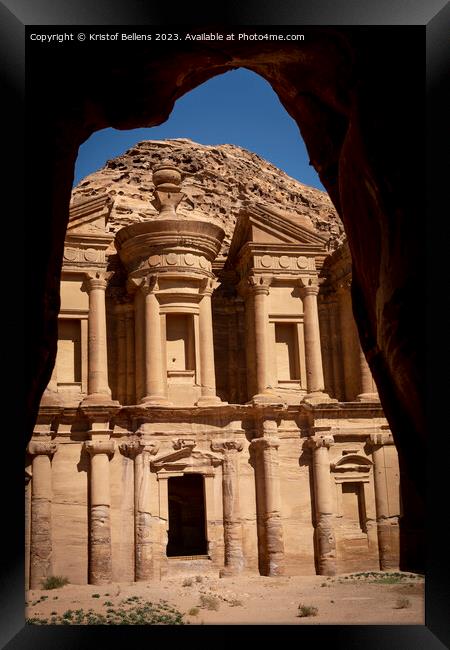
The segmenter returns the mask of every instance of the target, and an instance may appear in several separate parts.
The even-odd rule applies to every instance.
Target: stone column
[[[320,297],[318,308],[319,312],[320,334],[323,363],[324,383],[324,387],[330,395],[334,393],[334,382],[332,358],[331,347],[331,338],[330,315],[328,296],[321,295]]]
[[[264,495],[259,495],[257,500],[263,508],[263,513],[258,513],[259,518],[263,520],[265,548],[265,556],[260,564],[264,574],[269,576],[280,575],[284,574],[284,551],[283,530],[281,518],[278,454],[279,439],[271,437],[262,437],[252,439],[251,445],[255,451],[255,467],[257,488],[263,488]]]
[[[168,405],[166,394],[167,379],[164,375],[164,369],[161,334],[161,322],[159,302],[155,292],[158,288],[157,279],[156,275],[144,281],[141,286],[145,299],[145,393],[141,400],[141,403],[151,405]]]
[[[152,530],[152,519],[150,503],[150,464],[151,456],[157,453],[159,447],[158,443],[146,443],[138,440],[134,440],[119,445],[122,451],[134,460],[134,493],[135,515],[135,581],[147,581],[154,577],[153,565]]]
[[[370,369],[363,351],[361,345],[359,345],[360,384],[360,392],[356,399],[359,401],[377,401],[379,400],[377,391]]]
[[[272,393],[269,386],[270,382],[269,377],[270,373],[269,350],[269,327],[267,297],[269,295],[271,278],[264,276],[250,276],[249,279],[250,290],[253,295],[254,323],[256,384],[257,394],[253,397],[258,400],[271,399]]]
[[[51,517],[52,495],[51,457],[56,451],[57,447],[56,443],[35,441],[31,440],[28,446],[28,451],[33,458],[32,465],[31,527],[30,554],[30,589],[41,589],[43,580],[51,575],[52,569],[52,536]]]
[[[116,333],[117,353],[116,366],[117,388],[117,398],[120,404],[126,404],[126,353],[125,312],[124,314],[125,305],[119,303],[116,307],[116,318],[117,328]]]
[[[136,402],[135,391],[135,336],[134,313],[134,308],[132,303],[125,303],[125,333],[126,355],[126,404],[130,405]]]
[[[105,292],[109,273],[101,272],[91,272],[86,274],[86,285],[89,296],[88,343],[88,395],[84,402],[111,402],[111,392],[108,381],[107,340],[106,321]]]
[[[202,297],[199,304],[199,339],[200,357],[201,395],[196,404],[199,406],[222,403],[220,399],[216,394],[214,351],[213,333],[211,300],[211,296],[218,283],[212,279],[208,279],[204,284],[201,290]]]
[[[329,451],[330,446],[334,444],[334,438],[328,434],[317,434],[305,440],[305,447],[312,449],[313,461],[312,459],[315,500],[315,536],[318,559],[318,575],[336,575],[336,546],[333,522],[333,513],[330,468]]]
[[[359,390],[360,373],[358,348],[359,344],[359,337],[353,315],[351,297],[350,291],[351,281],[348,280],[340,283],[338,290],[340,324],[342,351],[343,371],[345,388],[344,389],[344,397],[345,401],[351,401],[355,400]]]
[[[333,376],[334,386],[333,384],[334,393],[334,397],[343,402],[345,398],[345,392],[343,382],[343,356],[341,346],[340,325],[338,311],[338,301],[336,296],[332,296],[329,301],[329,306],[331,350]]]
[[[225,565],[220,575],[226,576],[235,575],[241,572],[244,567],[242,528],[240,517],[239,496],[239,475],[238,452],[242,451],[243,446],[242,442],[231,440],[225,440],[211,443],[211,450],[223,453],[222,476],[222,486],[224,529]]]
[[[142,290],[139,285],[135,291],[134,298],[135,324],[135,392],[135,400],[138,404],[145,394],[145,331],[144,327],[145,323],[145,298]]]
[[[25,468],[25,588],[27,591],[30,587],[30,548],[31,526],[31,480],[32,476],[30,467]]]
[[[306,284],[312,280],[301,281],[302,286],[301,291],[303,303],[304,315],[305,360],[306,364],[307,387],[308,395],[314,396],[318,394],[324,394],[324,381],[321,348],[317,299],[319,288],[318,284]]]
[[[394,445],[393,437],[389,432],[371,434],[369,443],[372,448],[372,455],[374,466],[374,477],[375,497],[379,554],[380,570],[398,569],[399,563],[399,534],[398,517],[391,515],[389,504],[388,489],[385,458],[385,445]]]
[[[89,552],[89,584],[106,584],[111,582],[112,578],[111,547],[110,498],[110,482],[109,461],[114,453],[114,440],[93,440],[85,443],[85,447],[91,458],[90,477],[90,529]]]

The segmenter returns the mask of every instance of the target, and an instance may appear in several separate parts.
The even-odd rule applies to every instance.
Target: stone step
[[[180,556],[168,558],[165,567],[161,570],[162,575],[169,577],[183,576],[208,575],[208,576],[219,577],[220,566],[214,565],[211,559],[206,555],[200,555],[198,556]]]

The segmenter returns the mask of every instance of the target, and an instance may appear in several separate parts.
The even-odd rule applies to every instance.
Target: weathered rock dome
[[[329,236],[329,249],[333,250],[344,238],[343,226],[327,194],[319,190],[300,183],[259,156],[238,146],[227,144],[214,146],[198,144],[188,139],[181,138],[161,141],[149,140],[138,143],[122,155],[108,161],[103,168],[83,179],[73,191],[73,201],[105,193],[109,194],[114,201],[109,222],[109,229],[113,234],[126,225],[156,217],[157,212],[150,202],[153,197],[152,169],[164,160],[172,161],[183,175],[182,189],[185,195],[179,207],[179,213],[200,212],[222,227],[225,233],[221,254],[226,255],[239,211],[246,201],[262,202],[289,215],[316,229],[321,234]]]

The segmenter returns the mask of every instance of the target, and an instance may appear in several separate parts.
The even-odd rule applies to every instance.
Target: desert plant
[[[198,583],[202,583],[203,581],[203,577],[201,575],[197,575],[195,578],[195,581]]]
[[[229,603],[230,606],[232,607],[243,606],[243,605],[242,601],[236,598],[233,598]]]
[[[409,599],[402,597],[404,598],[399,598],[396,602],[395,609],[402,609],[409,608],[411,607],[411,603]]]
[[[300,617],[304,617],[317,616],[318,612],[318,608],[314,606],[305,605],[300,603],[298,607],[298,612],[297,616]]]
[[[183,587],[188,587],[193,585],[193,581],[192,578],[185,578],[182,584]]]
[[[183,614],[170,605],[165,601],[160,601],[157,605],[150,602],[145,602],[139,605],[134,603],[124,607],[122,603],[120,608],[116,609],[112,608],[108,608],[106,615],[96,613],[91,609],[86,612],[81,609],[74,611],[68,610],[61,616],[52,616],[50,623],[62,625],[184,625]],[[34,617],[26,620],[27,624],[44,625],[48,624],[48,619]]]
[[[203,594],[200,597],[200,606],[209,610],[213,610],[216,611],[218,610],[220,606],[220,602],[219,598],[213,595],[209,595]]]
[[[193,616],[197,616],[200,611],[201,610],[197,607],[193,607],[188,611],[188,615]]]
[[[48,576],[42,583],[42,587],[44,590],[48,590],[52,589],[59,588],[69,583],[68,578],[63,576]]]

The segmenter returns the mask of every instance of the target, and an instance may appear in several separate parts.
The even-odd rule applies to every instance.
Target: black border
[[[211,10],[198,13],[191,3],[176,8],[170,4],[129,0],[120,4],[110,0],[84,1],[60,0],[5,0],[0,6],[0,51],[1,81],[7,89],[2,107],[7,110],[5,136],[3,146],[11,175],[2,192],[2,207],[7,198],[12,198],[11,214],[18,216],[9,227],[6,237],[12,241],[21,236],[17,231],[23,221],[18,217],[25,214],[20,202],[26,190],[18,171],[24,164],[22,143],[24,130],[22,122],[24,95],[24,25],[112,25],[116,24],[171,25],[176,14],[177,24],[308,25],[422,25],[427,28],[428,140],[428,227],[433,225],[439,210],[434,201],[446,193],[442,164],[430,166],[442,149],[444,107],[445,40],[448,36],[449,12],[444,0],[378,0],[349,0],[340,2],[293,0],[264,5],[256,0],[238,8],[228,4],[221,17],[211,16]],[[233,626],[221,626],[219,636],[214,627],[150,628],[62,628],[23,626],[23,451],[19,408],[13,415],[11,425],[2,432],[8,436],[8,444],[2,447],[2,534],[0,594],[0,646],[14,650],[18,648],[92,648],[109,641],[132,645],[145,638],[151,644],[164,639],[187,641],[205,637],[215,642],[234,639]],[[430,500],[429,519],[437,520],[439,528],[430,527],[426,600],[426,626],[295,626],[300,643],[330,641],[335,647],[375,649],[384,648],[422,648],[432,650],[444,647],[435,634],[450,646],[449,615],[449,582],[446,575],[447,536],[440,529],[442,517],[448,518],[448,500],[432,498],[439,493],[436,488],[447,472],[445,455],[439,445],[445,442],[441,436],[438,448],[429,449],[434,461],[429,467]],[[6,288],[11,288],[10,303],[2,318],[9,326],[7,351],[11,353],[9,381],[14,393],[20,382],[20,360],[21,340],[20,317],[27,282],[17,283],[17,258],[7,268],[14,268],[14,278],[6,277]],[[427,302],[427,319],[430,350],[434,350],[431,332],[435,325],[431,300]],[[430,387],[437,368],[431,363],[437,356],[430,354]],[[430,390],[429,401],[430,409],[438,404],[434,392]],[[259,637],[259,627],[247,626],[250,635]],[[442,423],[436,421],[436,435],[443,435]],[[432,285],[439,269],[432,266]],[[430,251],[431,265],[437,264],[436,256]],[[264,637],[275,630],[263,628]],[[284,630],[279,627],[275,631],[277,638]],[[433,241],[431,228],[428,241]],[[449,492],[442,486],[442,494]],[[240,625],[239,636],[244,631]]]

